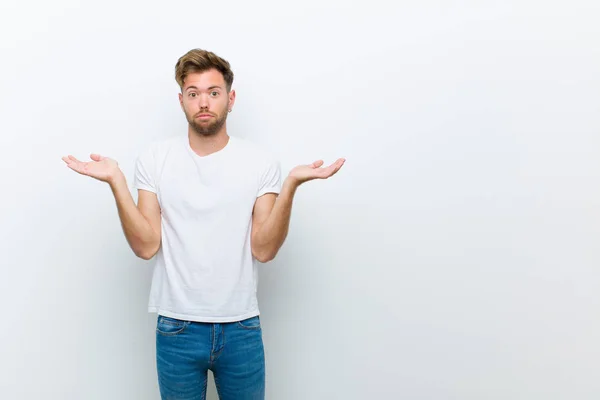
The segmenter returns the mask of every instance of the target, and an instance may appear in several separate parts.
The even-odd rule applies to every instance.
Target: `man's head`
[[[181,89],[179,96],[181,106],[191,127],[200,135],[208,136],[216,134],[225,123],[228,114],[231,110],[235,101],[235,91],[231,89],[234,75],[228,62],[211,52],[199,49],[194,49],[182,56],[178,61],[175,68],[175,78]]]

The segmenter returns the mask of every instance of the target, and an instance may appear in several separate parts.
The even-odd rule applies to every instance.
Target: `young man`
[[[321,160],[293,168],[282,184],[279,163],[251,142],[227,135],[226,120],[234,105],[236,94],[232,89],[233,75],[229,63],[212,52],[194,49],[182,56],[176,64],[176,79],[181,88],[179,102],[189,124],[187,135],[153,142],[137,158],[133,186],[138,189],[138,205],[134,202],[127,185],[126,179],[115,160],[96,154],[91,155],[92,162],[81,162],[71,155],[62,159],[76,172],[108,183],[115,197],[119,215],[127,241],[136,255],[146,260],[156,256],[148,311],[157,313],[156,351],[159,386],[162,399],[204,399],[206,395],[207,371],[212,370],[220,400],[264,399],[265,389],[265,362],[257,296],[257,261],[264,263],[273,259],[285,240],[289,226],[293,197],[298,187],[309,180],[329,178],[341,168],[345,160],[341,158],[325,169]]]

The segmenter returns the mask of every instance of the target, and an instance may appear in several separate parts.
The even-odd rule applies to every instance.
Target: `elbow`
[[[158,251],[158,250],[160,246],[154,246],[150,247],[146,246],[146,247],[135,248],[133,249],[134,253],[137,257],[145,260],[149,260],[153,258]]]
[[[267,263],[273,260],[274,258],[275,257],[263,256],[261,257],[256,257],[257,260],[262,263]]]
[[[140,258],[144,260],[149,260],[153,257],[155,253],[154,254],[150,253],[136,252],[135,255]]]
[[[142,259],[145,260],[149,260],[153,257],[155,253],[153,253],[145,251],[134,251],[134,253],[137,257]]]
[[[275,258],[276,254],[276,252],[266,250],[263,250],[259,251],[253,251],[252,253],[255,259],[260,262],[262,263],[266,263],[271,261]]]

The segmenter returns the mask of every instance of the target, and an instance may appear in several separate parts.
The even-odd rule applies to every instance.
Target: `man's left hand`
[[[345,162],[345,158],[340,158],[328,167],[322,167],[325,161],[319,160],[307,165],[300,165],[292,169],[289,174],[289,178],[299,185],[305,182],[315,179],[326,179],[332,176],[338,172]]]

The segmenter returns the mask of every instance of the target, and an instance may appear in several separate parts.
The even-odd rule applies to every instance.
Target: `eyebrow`
[[[207,91],[208,90],[215,89],[215,88],[222,89],[221,87],[217,85],[215,85],[208,87]],[[185,91],[192,89],[199,89],[195,86],[190,86],[184,90],[187,90]]]

